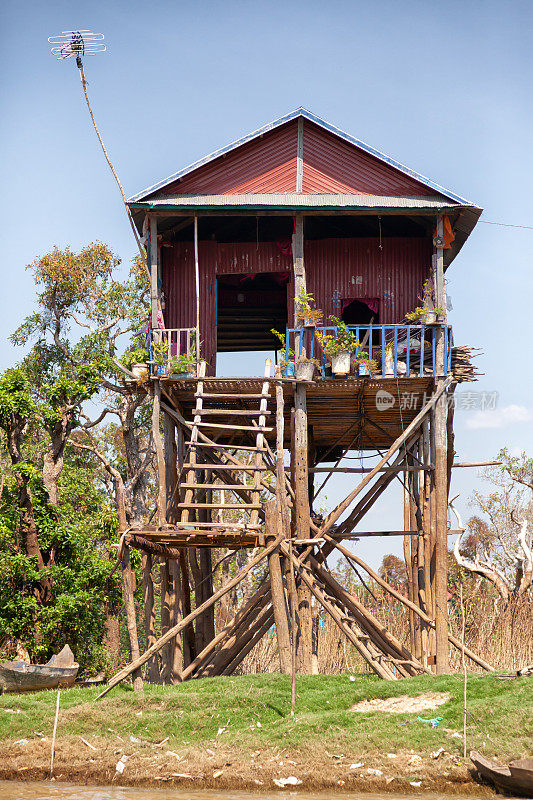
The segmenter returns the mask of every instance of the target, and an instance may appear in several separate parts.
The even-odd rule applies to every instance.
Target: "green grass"
[[[281,747],[302,752],[311,748],[324,747],[330,752],[384,753],[405,751],[428,752],[444,745],[449,752],[462,752],[462,741],[446,735],[444,728],[462,731],[462,679],[458,676],[425,676],[389,683],[372,677],[358,677],[351,683],[346,676],[302,676],[297,679],[296,717],[290,717],[290,678],[276,674],[202,679],[171,687],[145,685],[143,693],[133,693],[130,687],[118,687],[101,700],[93,703],[99,688],[76,688],[62,692],[58,735],[100,736],[107,739],[135,736],[155,743],[169,736],[168,748],[207,746],[216,739],[219,728],[227,728],[217,740],[243,750]],[[469,717],[469,729],[475,745],[486,744],[485,753],[498,752],[501,757],[530,755],[533,736],[533,678],[503,681],[493,677],[475,675],[468,679],[468,707],[480,728]],[[33,738],[36,730],[50,735],[55,711],[56,691],[48,691],[30,695],[5,695],[0,698],[0,740]],[[443,720],[437,729],[416,720],[415,714],[355,713],[348,711],[353,704],[363,699],[419,694],[428,691],[450,692],[452,699],[427,716],[442,716]],[[20,709],[21,713],[6,713],[4,709]]]

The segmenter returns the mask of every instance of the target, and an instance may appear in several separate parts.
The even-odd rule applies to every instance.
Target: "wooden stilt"
[[[295,510],[295,534],[297,539],[309,539],[310,533],[310,510],[308,488],[308,429],[305,385],[298,383],[296,387],[294,399],[295,405],[294,430],[294,472]],[[311,593],[308,586],[300,583],[298,587],[298,603],[299,635],[297,639],[297,665],[300,672],[310,674],[312,670],[312,624]]]
[[[143,665],[171,639],[187,627],[190,623],[235,586],[239,584],[243,578],[274,550],[278,547],[282,540],[283,536],[278,536],[275,541],[268,545],[256,556],[235,576],[216,592],[213,596],[157,640],[151,648],[125,668],[117,673],[111,680],[105,690],[99,695],[97,699],[103,696],[115,686]]]
[[[154,590],[152,571],[153,565],[153,557],[151,553],[144,552],[142,556],[142,571],[145,629],[147,647],[152,646],[156,640],[155,625]],[[157,657],[153,657],[148,663],[147,674],[148,680],[153,683],[160,683],[160,675]]]
[[[289,623],[285,597],[279,551],[273,551],[269,557],[269,570],[272,601],[278,645],[280,665],[280,671],[286,674],[290,673],[291,664]],[[283,531],[283,522],[278,512],[276,500],[271,500],[265,506],[265,531],[266,541],[269,542],[275,539],[277,531]]]
[[[124,544],[122,548],[122,576],[123,594],[132,663],[139,659],[139,648],[136,615],[134,597],[134,578],[131,567],[129,547]],[[143,686],[140,664],[138,667],[131,671],[134,691],[138,691],[142,690]]]

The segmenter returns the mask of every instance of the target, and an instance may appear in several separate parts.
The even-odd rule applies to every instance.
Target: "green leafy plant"
[[[422,296],[418,295],[418,299],[421,303],[421,305],[416,307],[414,310],[405,314],[405,318],[410,322],[417,324],[423,324],[427,315],[433,313],[439,315],[443,313],[443,309],[439,307],[434,308],[432,307],[433,299],[433,287],[429,280],[426,280],[423,285]]]
[[[154,361],[156,365],[165,365],[168,361],[168,356],[169,348],[168,341],[162,339],[158,341],[154,339],[152,343],[152,347],[154,356]]]
[[[330,315],[329,319],[334,323],[337,329],[336,334],[326,334],[321,331],[317,331],[315,335],[324,352],[330,359],[342,353],[351,353],[357,351],[360,345],[355,333],[349,330],[345,322],[344,322],[334,315]]]
[[[149,359],[149,354],[147,350],[143,347],[138,347],[131,350],[125,354],[121,362],[129,369],[135,364],[146,364]]]
[[[181,354],[178,356],[171,357],[169,364],[171,373],[176,374],[185,374],[194,372],[195,361],[195,357],[192,353],[189,355],[185,354]]]

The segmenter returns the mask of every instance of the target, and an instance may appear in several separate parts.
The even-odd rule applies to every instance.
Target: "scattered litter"
[[[397,754],[392,753],[388,753],[386,758],[393,759],[397,758]]]
[[[154,743],[153,747],[160,747],[166,743],[169,739],[171,737],[167,737],[158,743]]]
[[[264,782],[260,780],[256,779],[253,779],[253,782],[257,785],[264,785]]]
[[[290,776],[286,778],[273,779],[274,784],[279,787],[282,788],[289,785],[298,785],[303,784],[301,780],[294,776]]]
[[[438,717],[428,719],[417,716],[418,721],[430,724],[432,728],[437,728],[440,722],[442,721],[443,717],[437,716]]]
[[[219,727],[216,735],[217,737],[221,735],[226,731],[226,727],[225,726],[223,727]]]
[[[213,777],[215,779],[219,777],[223,774],[223,770],[218,770],[214,772]]]
[[[420,764],[422,761],[422,757],[419,755],[412,755],[408,760],[408,764]]]
[[[34,735],[38,737],[44,737],[44,732],[34,731]]]
[[[298,765],[296,764],[298,763],[293,760],[287,758],[287,763],[293,765]]]
[[[182,756],[181,756],[177,753],[173,751],[168,750],[166,751],[166,755],[168,755],[173,756],[179,760],[181,760]]]
[[[362,762],[358,762],[356,763],[352,763],[349,768],[352,769],[358,769],[364,766],[364,763]]]
[[[338,786],[343,786],[345,785],[345,781],[341,779],[340,779],[336,782]]]
[[[355,676],[351,675],[349,677],[349,681],[351,682],[355,682]]]
[[[257,729],[258,728],[261,728],[262,726],[262,724],[258,721],[256,724]]]
[[[212,749],[208,748],[206,749],[206,753],[210,756],[214,757],[215,756],[215,752]]]
[[[116,772],[120,774],[124,772],[126,762],[128,758],[128,756],[126,755],[122,755],[121,759],[117,762],[116,767]]]
[[[387,777],[385,778],[386,784],[390,784],[394,779],[393,777]]]
[[[141,717],[143,713],[142,710],[138,712],[135,712],[135,715]]]
[[[95,751],[98,749],[82,737],[80,736],[81,741],[88,747],[94,751]]]
[[[21,712],[21,709],[12,709],[8,708],[6,709],[2,709],[5,713],[18,714],[22,713]]]
[[[439,749],[431,753],[430,755],[432,759],[437,759],[442,755],[446,753],[445,749],[441,746]]]
[[[420,788],[421,784],[421,781],[412,781],[411,780],[410,785],[415,788]]]
[[[140,743],[141,741],[141,739],[135,736],[131,735],[130,734],[129,740],[133,743]]]
[[[13,743],[19,745],[24,746],[28,744],[28,740],[26,739],[21,739],[16,741]]]
[[[383,772],[380,770],[379,769],[367,768],[367,774],[372,775],[379,776],[383,775]]]
[[[428,692],[414,697],[403,695],[403,696],[381,699],[363,700],[351,707],[350,711],[355,712],[364,712],[383,711],[389,713],[418,713],[430,709],[434,709],[450,700],[452,696],[448,693],[436,692]]]

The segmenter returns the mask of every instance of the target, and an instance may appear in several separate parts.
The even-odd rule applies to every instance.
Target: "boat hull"
[[[508,766],[503,766],[487,759],[475,751],[471,751],[470,757],[479,774],[492,783],[499,789],[505,792],[511,792],[516,795],[533,798],[533,758],[512,761]]]
[[[64,688],[74,685],[79,667],[78,663],[68,667],[57,667],[45,665],[33,665],[22,662],[6,662],[0,665],[0,693],[7,692],[21,693],[58,688]]]

